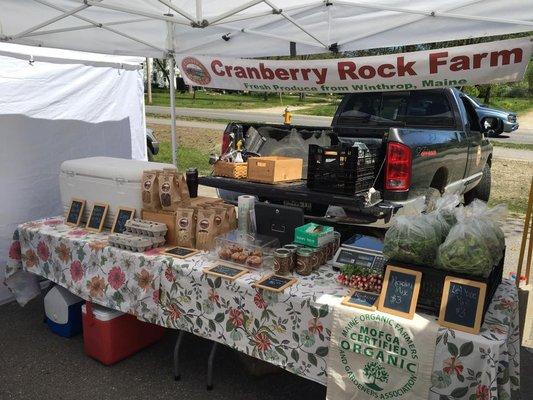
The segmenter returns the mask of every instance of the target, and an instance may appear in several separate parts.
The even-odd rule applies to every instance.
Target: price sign
[[[378,310],[402,317],[412,319],[415,313],[417,300],[420,288],[420,283],[422,275],[421,272],[389,265],[385,274],[383,288],[379,301]]]
[[[273,274],[262,278],[254,284],[255,286],[263,289],[275,292],[281,292],[298,281],[296,278],[285,277]]]
[[[228,264],[222,263],[218,263],[204,270],[204,273],[222,277],[230,280],[234,280],[250,271],[245,268],[234,266]]]
[[[66,224],[72,226],[78,226],[83,215],[86,203],[85,200],[73,198],[65,221]]]
[[[475,334],[479,333],[482,319],[484,302],[486,293],[486,283],[451,277],[449,275],[445,280],[438,322],[443,326]]]
[[[359,308],[374,311],[379,298],[379,294],[375,293],[366,292],[354,289],[350,293],[350,294],[343,299],[342,304],[347,306]]]
[[[128,220],[134,218],[135,214],[135,209],[131,208],[123,207],[119,207],[113,226],[112,231],[114,233],[123,233],[125,229],[125,225]]]
[[[97,232],[99,232],[102,230],[108,210],[108,204],[102,203],[94,203],[92,210],[86,224],[86,229]]]
[[[165,254],[178,258],[184,259],[196,254],[200,252],[198,250],[184,247],[177,246],[179,247],[170,248],[165,251]]]

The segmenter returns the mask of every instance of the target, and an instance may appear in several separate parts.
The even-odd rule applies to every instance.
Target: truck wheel
[[[148,161],[153,161],[154,155],[150,147],[148,147],[147,151],[147,155]]]
[[[478,199],[483,201],[488,202],[490,196],[491,186],[491,168],[489,164],[485,164],[483,171],[483,176],[477,186],[464,194],[464,203],[467,204],[471,203],[474,199]]]

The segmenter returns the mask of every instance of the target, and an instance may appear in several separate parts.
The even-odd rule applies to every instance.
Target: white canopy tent
[[[0,187],[0,277],[3,277],[3,271],[7,258],[7,252],[17,225],[25,221],[62,214],[63,210],[59,195],[59,181],[58,176],[60,164],[65,160],[92,156],[105,156],[140,159],[146,159],[146,146],[142,65],[143,59],[138,57],[112,56],[7,44],[0,44]],[[7,289],[0,285],[0,303],[8,297]]]
[[[396,46],[533,31],[533,0],[441,0],[437,1],[419,0],[282,0],[24,0],[2,0],[0,4],[0,41],[103,53],[152,57],[171,57],[171,114],[174,122],[174,53],[254,57],[279,55],[308,54]],[[172,128],[173,161],[176,162],[176,146],[175,123]]]

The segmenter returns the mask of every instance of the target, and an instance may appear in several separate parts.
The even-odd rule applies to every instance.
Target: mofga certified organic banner
[[[331,93],[430,89],[444,87],[514,81],[522,79],[531,55],[533,44],[529,38],[515,39],[426,51],[367,57],[315,60],[277,60],[246,59],[180,55],[176,57],[183,78],[188,85],[225,89],[249,91]]]

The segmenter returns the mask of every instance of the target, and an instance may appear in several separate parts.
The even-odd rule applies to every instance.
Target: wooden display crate
[[[257,182],[275,184],[273,183],[296,181],[302,179],[303,160],[298,158],[275,156],[269,156],[265,157],[252,157],[248,159],[248,180]]]
[[[154,211],[143,209],[141,211],[141,218],[147,220],[166,224],[168,230],[165,236],[166,240],[166,245],[177,245],[176,228],[176,224],[177,216],[175,211],[164,211],[162,210]]]
[[[237,163],[222,161],[217,161],[214,165],[214,175],[217,176],[233,178],[238,179],[246,179],[247,175],[247,170],[248,166],[247,163]]]

